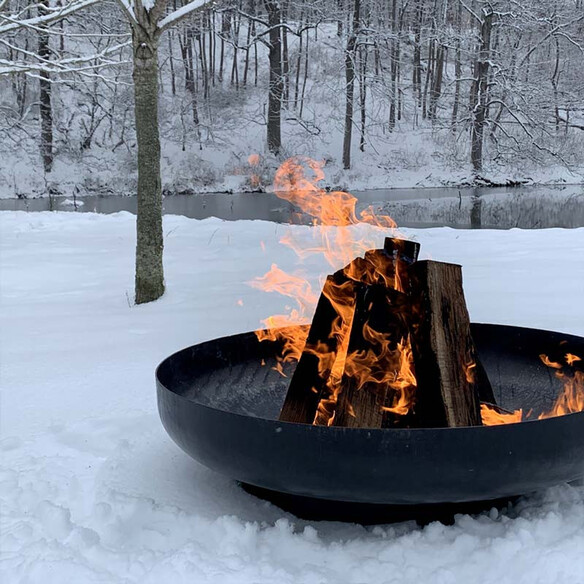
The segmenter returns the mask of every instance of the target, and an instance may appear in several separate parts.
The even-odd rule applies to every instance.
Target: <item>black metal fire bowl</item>
[[[302,515],[313,515],[323,509],[328,518],[336,517],[338,509],[377,509],[389,505],[404,508],[445,506],[455,510],[460,504],[507,499],[584,478],[584,413],[499,426],[427,429],[361,429],[315,426],[282,422],[277,420],[295,364],[285,366],[286,379],[272,369],[279,347],[276,343],[260,342],[251,332],[202,343],[175,353],[162,362],[156,372],[159,412],[166,431],[183,450],[203,465],[245,484],[248,489]],[[554,332],[489,324],[472,324],[472,335],[500,406],[509,409],[521,408],[539,413],[550,408],[562,386],[550,369],[542,363],[538,355],[565,352],[584,355],[584,338]]]

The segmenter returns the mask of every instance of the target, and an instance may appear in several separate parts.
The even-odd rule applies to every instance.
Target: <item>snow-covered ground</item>
[[[157,417],[153,374],[156,364],[169,353],[196,341],[255,328],[263,317],[282,308],[283,300],[247,286],[246,282],[265,272],[273,261],[288,269],[295,267],[293,253],[277,243],[288,227],[267,222],[200,220],[165,216],[167,293],[160,301],[139,307],[131,306],[135,218],[126,212],[113,215],[0,212],[1,369],[2,397],[1,424],[1,562],[4,583],[270,583],[480,583],[578,584],[584,582],[584,487],[563,485],[527,499],[508,512],[459,517],[452,527],[434,523],[422,529],[411,523],[369,528],[354,525],[304,522],[241,491],[235,484],[197,464],[169,440]],[[473,320],[541,327],[584,335],[584,229],[528,231],[458,231],[445,228],[408,231],[434,259],[462,262],[468,303]],[[313,257],[303,267],[315,279],[329,268]],[[309,237],[311,227],[292,227],[298,237]]]

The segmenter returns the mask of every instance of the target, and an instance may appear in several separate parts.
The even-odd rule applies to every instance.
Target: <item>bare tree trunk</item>
[[[233,57],[231,75],[231,85],[235,84],[237,91],[239,88],[239,80],[238,57],[238,50],[237,45],[239,44],[239,40],[240,22],[241,20],[239,16],[237,16],[234,21],[233,28],[235,36],[235,45],[233,49]]]
[[[413,60],[413,90],[414,98],[417,99],[417,106],[420,107],[422,98],[421,81],[422,77],[421,54],[421,32],[423,13],[423,0],[417,0],[416,13],[414,21],[414,37]]]
[[[360,140],[359,147],[362,153],[364,152],[365,146],[366,116],[367,81],[368,48],[367,43],[365,46],[361,47],[360,54],[360,72],[359,79],[360,101],[360,112],[361,116],[360,125]]]
[[[350,170],[351,164],[351,148],[353,117],[355,70],[355,61],[357,37],[360,24],[360,0],[354,0],[353,22],[345,53],[346,102],[343,150],[343,167]]]
[[[24,115],[27,102],[28,76],[25,74],[12,75],[13,83],[13,88],[15,92],[18,112],[19,118],[22,118]]]
[[[257,42],[255,43],[254,44],[254,86],[257,87],[258,83],[258,46]],[[255,36],[256,32],[256,26],[255,22],[253,23],[252,24],[252,36]]]
[[[270,29],[269,34],[269,52],[270,74],[268,108],[267,138],[268,150],[274,154],[278,154],[281,149],[281,118],[282,96],[283,87],[282,80],[281,41],[280,25],[281,23],[281,6],[279,0],[263,0],[268,14],[268,20]]]
[[[215,14],[213,11],[209,11],[207,15],[208,29],[208,43],[209,65],[209,73],[211,81],[212,86],[216,85],[215,84],[215,37],[214,32]]]
[[[461,28],[462,20],[462,5],[459,1],[456,16],[456,21],[455,28],[456,32],[455,47],[455,90],[452,113],[452,129],[455,131],[458,120],[458,114],[460,99],[460,78],[462,73],[461,58],[461,36],[462,32]]]
[[[444,60],[446,49],[443,44],[439,44],[436,50],[436,56],[435,69],[430,93],[429,110],[428,112],[430,120],[435,121],[437,112],[438,101],[440,97],[441,92],[444,64]]]
[[[42,70],[39,74],[39,93],[41,129],[41,138],[40,149],[45,173],[51,172],[53,164],[53,121],[51,80],[49,74]],[[51,51],[49,41],[49,34],[39,29],[38,36],[38,53],[40,58],[48,60],[51,56]],[[39,4],[39,15],[46,14],[49,8],[49,0],[42,0]]]
[[[169,31],[168,38],[169,60],[171,76],[171,87],[172,95],[175,96],[176,94],[176,77],[175,72],[173,51],[172,36]]]
[[[401,122],[402,116],[402,98],[403,92],[401,88],[401,43],[402,33],[404,26],[404,20],[406,5],[402,4],[399,17],[398,34],[396,52],[396,74],[397,96],[397,120]]]
[[[530,79],[531,54],[531,52],[529,52],[527,58],[525,62],[525,77],[524,79],[525,83],[529,83]],[[532,33],[531,30],[528,34],[527,42],[527,46],[531,46]]]
[[[181,36],[179,36],[179,41],[185,74],[185,89],[191,94],[191,103],[193,122],[198,127],[200,122],[199,118],[197,100],[196,75],[194,65],[195,59],[193,45],[193,38],[191,29],[190,28]]]
[[[395,127],[396,119],[397,86],[397,63],[398,43],[397,16],[397,0],[392,0],[391,17],[391,21],[392,39],[390,55],[391,55],[391,92],[389,118],[389,131],[392,132]]]
[[[60,36],[59,37],[59,56],[62,58],[65,52],[65,39],[66,35],[64,33],[64,19],[59,21]],[[58,0],[57,5],[62,6],[64,1]],[[102,34],[105,31],[101,30]]]
[[[209,78],[204,36],[204,31],[201,30],[203,21],[201,18],[201,26],[195,34],[198,46],[199,61],[200,63],[202,80],[203,88],[203,96],[206,101],[209,97]]]
[[[218,78],[219,82],[223,82],[223,77],[225,54],[225,42],[224,38],[229,31],[229,18],[226,18],[225,13],[221,13],[221,35],[220,52],[219,67]]]
[[[560,129],[560,116],[558,98],[558,83],[560,72],[559,66],[560,62],[560,49],[559,40],[557,36],[555,38],[555,64],[553,72],[551,78],[551,82],[553,90],[554,101],[555,127],[556,133],[559,133]]]
[[[428,41],[428,59],[426,76],[423,94],[422,102],[423,118],[425,119],[427,116],[427,102],[428,90],[431,85],[433,81],[434,53],[434,49],[435,41],[432,37]]]
[[[307,30],[306,37],[305,45],[304,64],[304,73],[300,101],[299,117],[302,118],[306,88],[308,75],[309,63],[309,33]]]
[[[248,20],[247,26],[246,43],[245,54],[244,67],[243,78],[242,83],[244,87],[247,86],[247,82],[249,69],[250,57],[251,28],[251,21]]]
[[[158,60],[156,30],[149,30],[136,25],[133,29],[133,44],[134,66],[133,72],[135,103],[135,118],[138,149],[138,183],[137,196],[138,200],[135,290],[135,300],[137,304],[153,301],[163,295],[165,289],[163,267],[162,199],[160,165],[160,146],[158,116]]]
[[[301,32],[299,40],[299,45],[296,63],[295,81],[294,90],[294,100],[293,107],[296,111],[298,104],[299,93],[300,77],[300,71],[302,62],[303,46],[303,42],[304,36]],[[300,20],[300,24],[302,27],[304,15],[301,11]]]
[[[23,118],[27,102],[28,84],[29,76],[23,73],[21,74],[10,75],[14,93],[15,91],[19,118]],[[24,46],[25,51],[29,51],[29,38],[27,34]],[[10,60],[14,61],[13,48],[9,49]]]
[[[474,172],[477,175],[482,172],[483,162],[483,138],[486,119],[488,100],[488,89],[489,67],[491,35],[492,27],[493,12],[490,11],[484,14],[481,24],[480,36],[481,42],[480,48],[475,65],[475,79],[476,93],[475,102],[473,110],[474,114],[472,123],[471,134],[471,160]]]

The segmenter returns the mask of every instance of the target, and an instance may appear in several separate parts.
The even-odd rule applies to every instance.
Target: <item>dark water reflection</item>
[[[392,216],[400,226],[413,227],[448,226],[462,228],[535,228],[558,227],[571,228],[584,226],[584,185],[570,185],[566,186],[537,186],[502,188],[459,188],[397,189],[356,192],[359,209],[370,205]],[[214,194],[166,196],[164,200],[164,213],[181,215],[198,219],[217,217],[227,220],[250,219],[267,220],[280,223],[310,223],[310,218],[301,214],[291,205],[272,194],[254,193],[232,194],[219,193]],[[136,197],[108,196],[78,196],[74,202],[71,198],[8,199],[0,200],[0,210],[97,212],[107,214],[121,211],[136,212]]]

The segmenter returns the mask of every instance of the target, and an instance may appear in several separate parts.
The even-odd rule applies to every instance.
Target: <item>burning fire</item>
[[[523,410],[519,409],[512,412],[505,411],[485,403],[481,403],[481,414],[483,425],[487,426],[500,425],[521,422],[523,418]]]
[[[293,250],[301,260],[316,254],[321,255],[335,271],[344,268],[344,275],[350,280],[371,283],[388,278],[383,258],[371,257],[368,262],[352,262],[353,259],[376,247],[376,239],[397,234],[395,221],[388,216],[376,215],[370,207],[358,213],[356,209],[357,199],[351,194],[340,191],[327,192],[317,185],[324,178],[323,163],[303,157],[294,157],[284,162],[275,174],[273,190],[278,197],[294,204],[303,212],[311,216],[315,229],[308,244],[297,239],[289,232],[279,242]],[[354,379],[358,390],[369,384],[391,387],[394,394],[387,404],[380,405],[381,409],[403,415],[412,407],[416,384],[410,338],[391,339],[389,335],[380,333],[364,323],[363,336],[376,350],[348,352],[349,338],[348,334],[354,315],[354,305],[351,292],[351,282],[337,285],[325,281],[322,291],[336,312],[330,336],[338,341],[336,350],[332,352],[325,347],[317,345],[312,351],[319,359],[319,372],[330,371],[327,385],[328,395],[320,402],[314,423],[321,425],[332,425],[343,375]],[[268,273],[253,281],[250,285],[265,291],[275,291],[293,299],[296,305],[286,314],[272,316],[262,322],[267,330],[256,331],[260,340],[276,340],[283,343],[282,361],[293,361],[299,359],[305,347],[307,331],[301,324],[309,322],[318,298],[307,280],[298,274],[287,274],[274,264]],[[396,273],[391,283],[396,289],[401,290],[401,277]],[[277,327],[288,327],[283,330],[275,330]]]
[[[565,356],[566,364],[572,369],[566,373],[564,366],[559,363],[553,362],[545,355],[539,355],[542,362],[555,370],[555,376],[562,381],[564,386],[562,392],[556,400],[551,410],[540,415],[538,419],[543,419],[577,412],[584,411],[584,371],[574,369],[574,364],[582,360],[579,356],[568,353]]]
[[[377,247],[378,240],[387,236],[400,237],[392,217],[375,214],[371,207],[357,213],[355,196],[341,191],[327,192],[317,185],[324,178],[323,163],[304,157],[293,157],[284,162],[277,171],[274,180],[273,191],[278,197],[295,205],[312,219],[313,228],[309,242],[298,240],[291,231],[280,239],[280,243],[292,249],[301,260],[319,254],[336,271],[342,269],[347,280],[339,285],[330,279],[320,283],[324,294],[336,313],[329,339],[336,340],[334,352],[323,342],[306,349],[318,357],[318,370],[327,380],[327,394],[321,399],[313,424],[330,425],[334,424],[337,400],[341,394],[343,377],[350,379],[357,389],[382,387],[385,392],[379,404],[380,410],[402,416],[408,415],[415,402],[416,382],[410,338],[393,338],[388,334],[378,332],[366,322],[363,326],[362,337],[372,349],[349,352],[349,333],[355,313],[351,280],[369,284],[381,281],[387,286],[403,291],[398,261],[394,275],[388,276],[387,258],[380,254],[367,254],[367,261],[351,261]],[[282,363],[299,360],[305,348],[309,320],[314,312],[319,295],[301,273],[288,274],[273,263],[268,273],[249,283],[254,287],[267,292],[277,292],[291,299],[293,303],[286,314],[273,315],[262,321],[266,330],[255,331],[260,340],[280,341],[283,348],[276,369],[284,376]],[[566,365],[574,370],[566,373],[564,364],[552,362],[545,354],[541,356],[542,362],[555,370],[555,375],[564,382],[564,390],[550,411],[540,415],[540,419],[584,410],[584,372],[574,369],[574,364],[582,360],[577,355],[566,354]],[[520,422],[530,417],[521,410],[511,412],[486,404],[481,404],[482,423],[487,426]],[[470,383],[474,378],[476,363],[470,358],[466,363],[465,374]],[[260,158],[253,154],[249,159],[250,166],[256,168]]]
[[[540,358],[543,363],[555,371],[555,376],[562,381],[564,387],[550,410],[539,415],[538,419],[542,419],[584,411],[584,372],[574,368],[574,364],[583,360],[578,356],[567,352],[564,357],[565,364],[552,361],[546,354],[541,354]],[[481,404],[481,411],[483,425],[495,425],[519,422],[530,418],[531,412],[524,416],[521,409],[510,412],[502,412],[486,404]],[[566,366],[571,369],[566,372]]]

